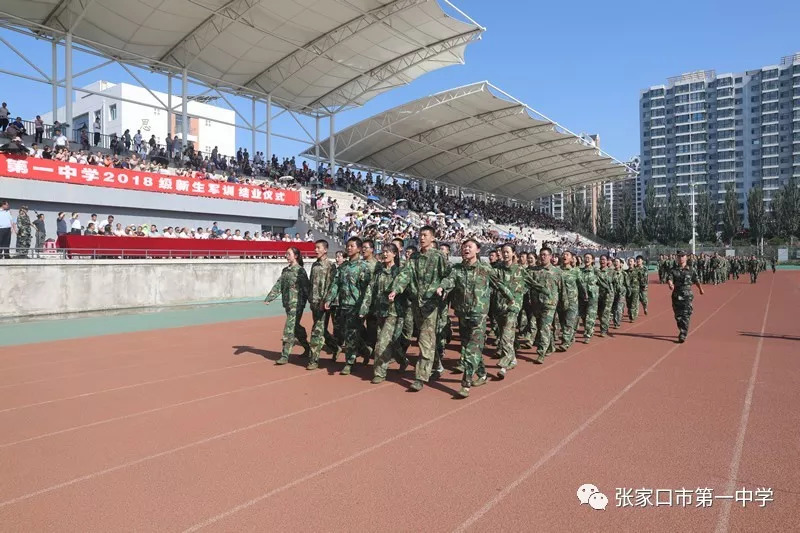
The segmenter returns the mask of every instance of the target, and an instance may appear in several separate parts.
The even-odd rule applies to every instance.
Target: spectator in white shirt
[[[124,236],[125,232],[122,227],[121,223],[117,223],[113,232],[114,236]],[[113,216],[108,218],[113,219]]]
[[[75,234],[80,235],[82,231],[82,225],[79,219],[79,213],[72,213],[71,220],[71,234]]]
[[[204,239],[202,240],[208,239],[208,234],[204,231],[202,227],[198,227],[195,236],[195,238],[200,239]]]
[[[240,230],[237,229],[232,237],[232,240],[243,240]]]
[[[68,147],[68,140],[66,136],[62,134],[61,130],[56,130],[54,138],[54,147],[58,148],[59,147]]]
[[[172,227],[168,227],[164,229],[163,236],[165,238],[176,238],[176,236],[173,232]]]

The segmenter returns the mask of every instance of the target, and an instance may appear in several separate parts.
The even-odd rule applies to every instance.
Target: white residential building
[[[151,94],[146,88],[124,83],[114,83],[100,80],[83,88],[102,94],[90,94],[76,91],[77,98],[73,103],[73,120],[65,120],[65,107],[58,108],[58,121],[70,123],[74,132],[86,125],[93,134],[95,118],[100,117],[102,135],[115,133],[120,137],[127,128],[132,137],[140,130],[145,143],[154,135],[158,144],[164,145],[167,134],[182,136],[181,97],[173,94],[171,104],[176,111],[172,116],[172,125],[168,124],[168,114],[165,108],[168,101],[167,94],[155,91]],[[188,120],[187,137],[202,153],[209,153],[216,146],[221,155],[235,156],[235,111],[196,101],[190,100],[187,105]],[[52,112],[40,113],[45,124],[53,124]]]

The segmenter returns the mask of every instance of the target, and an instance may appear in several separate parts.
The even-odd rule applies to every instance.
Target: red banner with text
[[[60,161],[27,157],[19,157],[0,154],[0,176],[61,183],[67,183],[119,189],[154,192],[255,202],[291,206],[299,206],[300,197],[298,191],[281,189],[195,178],[160,174],[99,166],[84,165]]]

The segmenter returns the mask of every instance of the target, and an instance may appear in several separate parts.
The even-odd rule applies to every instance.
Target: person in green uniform
[[[549,247],[545,246],[540,249],[538,266],[530,272],[528,284],[533,308],[532,320],[536,321],[536,331],[535,344],[537,352],[537,358],[533,361],[538,364],[543,364],[546,356],[554,350],[553,333],[553,323],[557,310],[560,295],[563,285],[561,270],[552,264],[552,251]]]
[[[613,318],[613,328],[617,330],[620,326],[623,318],[627,288],[627,280],[622,267],[624,262],[619,258],[614,258],[613,263],[613,278],[615,295],[612,314]],[[665,267],[664,279],[666,284],[666,276],[669,270],[665,262],[664,269]]]
[[[639,301],[642,306],[644,315],[648,315],[648,289],[649,277],[648,268],[644,261],[643,256],[639,255],[636,258],[636,268],[638,276],[639,286]]]
[[[374,349],[377,338],[377,318],[369,312],[368,312],[365,318],[365,323],[363,329],[364,348],[363,353],[364,364],[367,364]],[[379,263],[375,255],[375,242],[371,239],[364,239],[362,242],[362,257],[370,271],[370,277],[374,274],[376,268]]]
[[[307,341],[307,332],[300,322],[310,291],[310,283],[303,265],[302,257],[298,248],[292,247],[287,250],[286,255],[288,266],[283,269],[279,278],[264,300],[266,304],[270,303],[280,295],[286,315],[286,320],[282,340],[282,354],[275,364],[282,365],[288,363],[290,353],[293,346],[298,342],[304,349],[303,356],[308,356],[311,349]]]
[[[557,351],[564,352],[571,346],[574,341],[575,329],[577,325],[579,306],[579,300],[578,279],[580,275],[580,270],[574,266],[575,262],[574,256],[571,251],[565,250],[562,254],[561,268],[562,270],[562,289],[557,310],[561,333],[561,345],[557,347]]]
[[[326,240],[316,240],[315,245],[315,253],[317,258],[311,268],[309,304],[312,312],[313,323],[310,343],[311,349],[310,360],[306,368],[312,370],[317,369],[320,353],[323,346],[327,346],[329,351],[334,352],[338,351],[338,346],[335,338],[327,330],[330,311],[326,311],[324,307],[325,300],[335,276],[336,266],[327,256],[329,245]]]
[[[633,257],[627,259],[627,270],[624,271],[626,276],[627,285],[626,302],[628,310],[628,315],[631,322],[634,322],[638,316],[640,285],[640,278],[638,272],[635,267],[635,261]]]
[[[452,290],[452,300],[456,315],[459,320],[459,334],[461,338],[461,357],[460,364],[464,369],[458,395],[465,398],[469,396],[470,388],[481,386],[487,382],[487,375],[482,355],[485,346],[486,324],[491,292],[496,291],[508,300],[513,299],[513,295],[509,289],[500,282],[500,271],[479,260],[478,254],[480,249],[478,242],[468,238],[461,246],[462,262],[453,266],[449,274],[441,282],[436,292],[441,296]]]
[[[759,272],[759,267],[758,260],[755,255],[752,255],[748,262],[748,270],[750,277],[750,282],[753,284],[757,283],[757,279]]]
[[[399,251],[394,243],[384,243],[381,254],[381,262],[375,269],[361,305],[359,313],[361,317],[368,316],[370,312],[376,317],[377,337],[374,353],[373,384],[382,383],[386,378],[388,367],[393,359],[399,363],[401,374],[408,366],[408,360],[396,350],[395,345],[399,341],[402,328],[401,320],[404,313],[404,298],[398,298],[390,302],[388,297],[392,284],[399,272]]]
[[[601,338],[607,335],[611,320],[614,300],[614,289],[613,272],[608,259],[608,255],[600,255],[600,268],[597,272],[598,290],[598,311],[600,330],[598,334]]]
[[[337,270],[335,278],[325,302],[325,309],[329,310],[332,305],[336,304],[340,325],[344,339],[345,365],[341,371],[341,375],[349,375],[358,353],[363,350],[362,332],[361,321],[358,314],[361,307],[366,290],[370,282],[370,272],[366,262],[361,259],[362,240],[357,237],[351,237],[346,244],[347,260]]]
[[[687,264],[687,256],[685,252],[679,251],[677,255],[677,265],[670,270],[668,277],[668,283],[669,287],[672,292],[672,305],[676,322],[679,330],[678,343],[683,343],[688,335],[690,320],[693,310],[693,299],[692,284],[696,285],[701,295],[703,295],[704,291],[696,271]]]
[[[413,296],[409,297],[409,304],[413,310],[414,319],[419,325],[418,341],[420,352],[416,367],[416,378],[409,388],[413,391],[420,391],[430,379],[436,354],[436,335],[439,311],[439,303],[435,290],[447,273],[448,261],[434,245],[435,231],[432,226],[423,226],[419,231],[420,250],[409,258],[394,282],[389,296],[390,302],[409,287]]]
[[[593,334],[597,315],[598,297],[598,283],[596,271],[594,264],[594,256],[590,253],[585,253],[583,259],[583,266],[580,271],[578,279],[579,303],[579,314],[583,322],[584,330],[584,344],[589,344],[591,338]]]

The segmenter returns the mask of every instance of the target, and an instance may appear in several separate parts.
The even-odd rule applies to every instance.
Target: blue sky
[[[507,0],[453,0],[455,4],[487,29],[482,40],[468,46],[465,65],[445,68],[427,75],[406,86],[381,95],[363,107],[337,116],[337,130],[371,115],[425,95],[485,79],[576,133],[600,133],[602,149],[624,161],[639,152],[638,99],[640,89],[664,82],[668,77],[694,70],[714,69],[719,73],[748,70],[779,63],[781,57],[800,51],[800,2],[787,0],[733,1],[704,0],[661,2],[631,1],[591,2],[578,0],[555,2]],[[51,108],[51,94],[49,86],[0,74],[0,98],[8,102],[13,114],[28,119]],[[27,55],[47,73],[50,68],[50,46],[1,29],[0,35]],[[78,87],[100,78],[111,81],[137,83],[119,66],[109,66],[75,80]],[[37,76],[33,69],[4,48],[2,68]],[[282,155],[295,155],[306,146],[274,137],[273,152]],[[300,137],[305,136],[295,122],[284,117],[274,124],[274,131]],[[98,59],[76,53],[74,72],[98,63]],[[143,73],[143,79],[157,89],[166,91],[166,78]],[[237,145],[250,147],[250,131],[238,130]],[[245,116],[250,115],[250,103],[234,102]],[[264,135],[258,135],[259,150],[265,147]],[[327,137],[328,126],[322,125],[322,138]],[[259,105],[260,121],[264,119],[264,107]],[[311,122],[306,125],[313,134]]]

